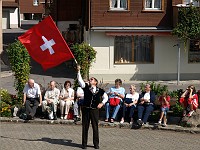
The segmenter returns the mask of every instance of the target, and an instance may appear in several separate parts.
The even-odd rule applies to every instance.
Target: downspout
[[[53,0],[54,3],[55,1],[55,10],[56,8],[55,13],[56,13],[55,16],[55,23],[57,27],[58,25],[58,0]]]
[[[20,10],[20,0],[17,1],[18,5],[18,27],[21,27],[21,23]]]
[[[81,19],[80,23],[81,27],[81,42],[80,40],[81,44],[84,40],[84,28],[86,24],[85,21],[86,16],[85,18],[86,14],[86,4],[85,0],[82,0],[82,6]]]
[[[89,39],[88,37],[89,41],[90,42],[88,42],[91,47],[91,43],[90,45],[91,41],[91,2],[92,4],[91,0],[89,0],[89,8],[88,6],[89,10],[89,13],[88,18],[89,16],[88,20],[89,20],[88,26],[88,30],[89,34],[88,33]]]
[[[88,5],[88,27],[87,31],[88,29],[86,40],[87,38],[87,44],[88,42],[89,46],[91,46],[90,41],[91,43],[91,0],[89,0]]]

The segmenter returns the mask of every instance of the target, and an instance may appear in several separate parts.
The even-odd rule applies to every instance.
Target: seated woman
[[[64,88],[62,90],[59,99],[60,97],[60,107],[61,115],[61,119],[67,119],[67,116],[69,112],[70,108],[74,102],[74,91],[71,87],[71,83],[70,81],[66,81],[64,84]],[[65,116],[63,115],[65,112]]]
[[[106,112],[106,117],[105,122],[108,122],[111,107],[113,107],[113,111],[112,116],[110,122],[113,123],[120,108],[120,102],[121,104],[123,97],[124,99],[125,90],[122,86],[121,88],[122,82],[122,80],[120,79],[116,79],[115,82],[115,86],[110,88],[108,92],[106,93],[109,95],[109,99],[108,104],[107,102],[105,106]]]
[[[196,94],[196,90],[194,86],[192,85],[188,86],[188,87],[181,96],[180,100],[181,106],[182,106],[184,110],[183,112],[183,116],[187,116],[186,115],[190,117],[198,107],[198,95]],[[187,115],[187,111],[189,112]]]
[[[145,88],[145,92],[144,90],[140,95],[138,102],[138,107],[137,105],[138,111],[138,119],[137,121],[138,125],[142,126],[142,125],[146,124],[149,117],[149,116],[154,109],[155,93],[152,91],[151,90],[150,84],[146,84]]]
[[[124,98],[123,113],[123,115],[121,119],[120,123],[124,123],[124,119],[126,111],[130,111],[129,114],[130,120],[130,124],[134,123],[133,122],[133,118],[134,110],[136,109],[136,105],[138,101],[139,97],[139,93],[136,92],[136,87],[135,85],[131,85],[130,88],[130,94],[126,94]]]

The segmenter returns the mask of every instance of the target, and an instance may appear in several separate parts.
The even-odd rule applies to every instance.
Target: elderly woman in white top
[[[130,85],[130,94],[126,93],[128,94],[125,94],[124,100],[123,111],[123,115],[121,119],[120,123],[124,123],[125,112],[128,111],[129,111],[130,123],[131,125],[133,122],[133,117],[134,111],[136,108],[137,103],[139,98],[139,94],[140,93],[136,92],[136,86],[134,85]]]
[[[61,119],[67,119],[67,116],[69,112],[70,108],[74,102],[74,91],[71,87],[71,83],[70,81],[66,81],[64,84],[64,87],[61,92],[60,97],[60,105],[61,115]]]

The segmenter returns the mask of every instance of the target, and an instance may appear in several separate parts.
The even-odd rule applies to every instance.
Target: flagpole
[[[59,31],[58,27],[56,25],[51,16],[49,15],[50,18],[54,24],[55,28]],[[70,52],[74,59],[75,63],[78,65],[78,63],[72,52],[71,52],[71,49]],[[59,32],[60,35],[63,40],[66,43],[67,46],[69,45],[66,43],[65,39],[63,37],[60,32]],[[70,49],[70,48],[69,48]]]
[[[74,60],[77,65],[78,65],[78,63],[76,59],[75,58],[74,56]]]

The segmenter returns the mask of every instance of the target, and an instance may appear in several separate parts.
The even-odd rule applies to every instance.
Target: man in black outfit
[[[88,133],[90,122],[91,119],[91,122],[93,130],[93,141],[94,147],[95,149],[99,149],[99,132],[98,127],[99,113],[99,109],[108,101],[108,97],[104,90],[100,88],[97,87],[98,81],[95,77],[90,78],[89,83],[85,83],[82,78],[80,72],[80,66],[77,67],[78,72],[77,76],[79,84],[82,88],[84,92],[84,100],[82,108],[82,149],[87,149]]]

